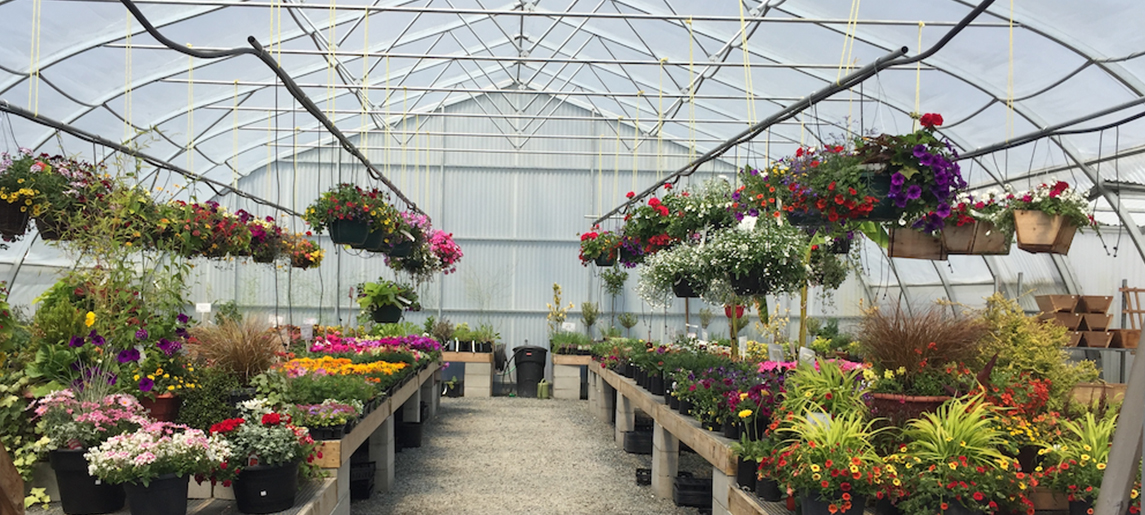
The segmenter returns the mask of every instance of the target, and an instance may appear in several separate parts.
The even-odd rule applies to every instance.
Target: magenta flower
[[[142,329],[137,330],[135,334],[135,337],[140,340],[145,340],[148,338],[149,334],[146,329],[140,328]]]

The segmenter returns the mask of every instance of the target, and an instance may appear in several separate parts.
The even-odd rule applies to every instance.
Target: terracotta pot
[[[890,241],[887,249],[889,257],[936,260],[946,260],[947,253],[940,239],[922,232],[907,228],[894,227],[889,232]]]
[[[915,396],[898,394],[872,393],[870,403],[872,415],[888,419],[894,425],[901,426],[911,419],[918,418],[921,414],[935,411],[945,402],[952,398],[948,396]]]
[[[144,397],[139,399],[141,405],[148,410],[153,418],[159,421],[168,422],[175,422],[181,405],[181,399],[177,396],[170,392],[166,392],[159,395],[154,400]]]
[[[1078,228],[1060,215],[1049,215],[1040,211],[1014,210],[1014,220],[1017,240],[1019,248],[1031,253],[1044,253],[1067,254]]]

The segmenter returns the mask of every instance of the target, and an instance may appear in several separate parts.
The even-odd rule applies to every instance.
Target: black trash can
[[[519,397],[537,398],[538,383],[544,378],[547,353],[547,349],[536,346],[522,346],[514,348],[514,360],[516,364],[517,386],[517,393]]]

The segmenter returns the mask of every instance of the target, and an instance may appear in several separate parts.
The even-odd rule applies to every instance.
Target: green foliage
[[[251,386],[257,389],[257,398],[266,399],[269,405],[273,407],[281,407],[294,402],[289,392],[290,388],[287,378],[283,374],[276,370],[269,370],[251,378]]]
[[[585,326],[587,332],[590,337],[593,326],[595,325],[600,314],[600,310],[598,304],[593,302],[584,302],[581,306],[581,319]]]
[[[1093,361],[1072,362],[1069,354],[1063,349],[1069,339],[1065,328],[1052,322],[1039,320],[1035,317],[1027,316],[1017,302],[1006,298],[998,293],[988,298],[982,316],[988,328],[975,361],[979,368],[991,359],[994,355],[998,356],[996,369],[1019,371],[1028,371],[1034,379],[1045,379],[1050,381],[1050,398],[1046,406],[1051,410],[1060,410],[1064,408],[1070,391],[1078,382],[1090,382],[1097,379],[1098,372]]]
[[[216,301],[213,307],[215,311],[214,320],[215,324],[222,324],[227,321],[242,322],[243,316],[237,304],[234,300],[223,302]]]
[[[1108,413],[1100,418],[1091,413],[1087,413],[1079,420],[1062,419],[1061,423],[1066,432],[1062,439],[1047,445],[1038,453],[1046,456],[1044,463],[1044,477],[1047,485],[1055,491],[1074,495],[1077,500],[1096,502],[1109,458],[1116,421],[1116,413]]]
[[[701,327],[706,330],[708,326],[711,322],[714,317],[714,314],[710,308],[705,307],[700,309],[698,314],[700,321]]]
[[[786,381],[787,394],[783,403],[784,408],[793,413],[803,413],[813,407],[833,414],[854,413],[864,413],[867,408],[861,397],[866,393],[866,388],[861,379],[861,369],[857,368],[845,372],[838,362],[827,360],[818,360],[817,367],[802,364],[792,372]]]
[[[580,346],[588,346],[592,345],[592,341],[590,337],[582,333],[567,331],[559,331],[550,335],[550,341],[551,347],[554,353],[561,349],[568,348],[576,348]]]
[[[328,399],[333,399],[343,402],[357,400],[364,403],[372,399],[377,393],[377,388],[359,376],[353,375],[322,375],[309,374],[289,380],[287,396],[291,404],[319,404]]]
[[[625,283],[628,278],[628,273],[620,268],[615,267],[608,268],[600,272],[600,276],[603,282],[605,292],[611,297],[615,297],[619,295],[623,292]]]
[[[637,325],[638,321],[637,317],[634,313],[630,313],[626,312],[618,316],[618,320],[625,329],[629,330]]]
[[[440,342],[445,342],[452,339],[454,334],[454,327],[448,319],[443,319],[440,321],[436,322],[428,333]]]
[[[30,481],[32,477],[33,465],[39,458],[38,448],[35,444],[41,437],[30,417],[34,414],[28,408],[28,403],[24,396],[24,392],[32,382],[21,370],[0,368],[0,441],[8,451],[18,472],[25,481]]]
[[[386,306],[396,306],[407,309],[417,302],[416,295],[410,286],[379,278],[379,282],[364,283],[359,289],[359,295],[358,302],[364,311]],[[409,298],[412,292],[413,298]]]
[[[199,367],[199,374],[196,388],[183,390],[180,394],[182,401],[177,422],[198,429],[206,431],[214,424],[231,417],[231,407],[229,403],[229,395],[232,390],[238,389],[241,385],[238,377],[224,369],[212,367]]]
[[[388,324],[376,324],[370,332],[371,335],[381,338],[392,337],[400,337],[415,334],[421,334],[423,328],[416,324],[408,321]]]

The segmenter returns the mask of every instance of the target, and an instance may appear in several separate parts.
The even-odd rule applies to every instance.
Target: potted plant
[[[144,426],[133,432],[117,435],[86,452],[84,456],[90,463],[89,470],[103,481],[124,485],[133,515],[186,515],[188,479],[192,476],[212,473],[231,456],[231,448],[215,435],[209,437],[200,430],[165,422],[156,422]]]
[[[825,233],[838,233],[854,220],[887,219],[891,214],[886,196],[889,189],[889,180],[885,174],[877,174],[862,165],[862,159],[851,149],[852,143],[825,145],[822,149],[799,148],[793,157],[787,159],[761,176],[762,182],[758,188],[767,192],[757,193],[756,200],[763,211],[774,216],[776,212],[784,212],[788,220],[795,225],[822,226]]]
[[[360,401],[354,400],[347,402],[342,402],[332,399],[328,399],[319,404],[299,404],[292,407],[293,421],[295,425],[308,428],[312,437],[316,440],[337,440],[342,438],[347,423],[358,420],[363,412],[363,407]]]
[[[1011,194],[1008,198],[1010,203],[1009,210],[1013,213],[1012,220],[1004,218],[1000,229],[1006,230],[1010,229],[1010,222],[1017,237],[1018,248],[1033,253],[1047,253],[1064,254],[1068,253],[1074,234],[1083,227],[1096,225],[1092,217],[1085,212],[1088,203],[1083,195],[1064,181],[1057,181],[1052,184],[1041,184],[1033,190],[1020,195]]]
[[[36,401],[34,407],[39,426],[46,438],[43,448],[49,450],[49,461],[55,473],[60,489],[62,508],[69,515],[83,515],[115,512],[123,507],[125,496],[122,485],[102,483],[88,473],[89,461],[83,456],[86,451],[117,435],[131,432],[148,423],[145,410],[133,396],[122,394],[109,394],[108,374],[96,372],[84,388],[57,390]]]
[[[585,267],[591,262],[595,262],[598,267],[610,267],[615,263],[620,242],[620,235],[609,231],[598,231],[598,226],[593,230],[580,235],[580,251],[579,258]]]
[[[683,298],[698,297],[707,292],[707,280],[712,274],[705,269],[707,264],[700,255],[702,251],[699,245],[690,243],[682,243],[652,255],[646,259],[640,273],[640,277],[636,291],[640,297],[654,307],[664,307],[670,305],[673,296]]]
[[[773,294],[797,291],[805,284],[807,271],[802,258],[810,245],[803,230],[790,225],[780,225],[770,218],[745,217],[739,225],[716,232],[697,254],[699,261],[706,264],[707,275],[704,279],[711,281],[721,280],[730,282],[735,293],[740,295]]]
[[[190,329],[190,339],[185,347],[188,355],[198,363],[224,373],[236,380],[238,388],[227,393],[226,400],[234,410],[240,402],[254,397],[253,379],[279,362],[281,353],[285,350],[285,343],[275,331],[253,317],[247,317],[241,320],[228,319],[215,324],[205,324]]]
[[[1116,410],[1108,410],[1104,416],[1099,417],[1089,411],[1079,420],[1062,419],[1060,423],[1064,434],[1059,440],[1044,443],[1038,454],[1044,457],[1043,467],[1035,474],[1043,484],[1053,490],[1067,495],[1071,514],[1083,514],[1092,513],[1092,507],[1096,503],[1108,461],[1113,434],[1116,426]]]
[[[359,289],[358,301],[363,310],[371,311],[373,319],[376,323],[394,323],[402,319],[402,311],[415,305],[416,297],[412,299],[408,298],[413,291],[409,286],[380,278],[378,282],[365,283]]]
[[[431,253],[436,258],[437,266],[445,276],[456,272],[457,264],[463,255],[459,245],[457,245],[453,238],[453,234],[438,230],[431,230],[428,237],[428,241]]]
[[[230,447],[230,458],[213,476],[222,480],[225,487],[233,480],[234,494],[239,511],[243,513],[260,514],[287,510],[294,505],[298,482],[299,468],[303,461],[313,462],[316,445],[306,428],[292,425],[290,417],[271,410],[264,399],[243,402],[239,418],[228,419],[211,426],[210,431],[212,438],[222,438]]]
[[[486,323],[482,323],[471,333],[474,343],[474,352],[490,353],[493,352],[494,344],[500,339],[500,335],[491,324]]]
[[[644,204],[636,207],[624,216],[625,223],[621,232],[623,237],[618,251],[621,263],[628,267],[632,267],[642,262],[645,256],[655,253],[672,245],[675,241],[666,233],[671,220],[670,211],[658,197],[652,197]],[[630,199],[634,194],[630,191],[627,195]]]
[[[303,218],[318,234],[329,227],[333,243],[360,247],[364,245],[372,232],[378,231],[388,236],[396,227],[399,216],[397,211],[387,202],[388,194],[377,189],[365,190],[349,183],[342,183],[325,192],[306,209]]]
[[[41,155],[38,161],[40,169],[35,178],[35,186],[38,193],[33,209],[36,225],[42,239],[49,240],[70,239],[71,222],[74,217],[85,211],[91,211],[88,202],[98,202],[109,190],[111,182],[99,176],[103,168],[57,156],[49,158],[45,155]]]
[[[896,463],[905,498],[898,502],[898,507],[908,514],[936,513],[1006,513],[1017,508],[1032,515],[1034,505],[1025,495],[1038,481],[1019,469],[1017,461],[999,451],[1006,445],[1005,435],[997,428],[992,407],[979,396],[950,400],[933,413],[925,413],[918,419],[911,421],[903,433],[897,454],[888,458],[888,462]]]
[[[325,252],[317,244],[301,234],[294,234],[285,239],[285,248],[290,258],[291,266],[305,270],[309,268],[319,266],[324,258]]]
[[[36,185],[36,179],[42,170],[50,170],[50,166],[45,162],[49,158],[45,155],[37,157],[22,149],[20,156],[12,156],[7,153],[0,154],[0,235],[6,241],[11,241],[24,234],[31,216],[36,215],[44,208],[44,204],[36,202],[39,191]]]
[[[286,232],[283,228],[276,225],[273,218],[268,216],[261,220],[256,218],[241,209],[237,214],[241,220],[245,219],[251,236],[250,241],[250,254],[255,263],[272,263],[281,255],[285,254],[286,248]]]
[[[722,178],[706,180],[699,189],[691,190],[676,190],[664,195],[662,201],[671,214],[666,232],[672,239],[686,242],[702,240],[703,234],[733,225],[737,221],[731,209],[732,204],[731,197],[732,192],[730,184]],[[665,188],[671,189],[671,184],[665,184]]]
[[[580,347],[591,345],[591,339],[587,336],[581,333],[570,331],[558,331],[550,335],[550,346],[554,354],[559,354],[563,355],[570,354],[577,354]]]
[[[942,241],[947,253],[953,255],[971,254],[976,255],[1008,255],[1013,239],[1012,223],[1001,223],[1004,218],[1012,217],[1008,205],[1008,201],[995,192],[987,192],[981,196],[963,192],[959,194],[957,203],[948,218],[941,234]],[[1000,222],[1003,228],[999,228]]]
[[[903,308],[890,311],[874,308],[865,311],[859,333],[859,352],[871,364],[868,379],[872,382],[871,409],[873,414],[900,426],[926,412],[932,412],[952,397],[977,387],[977,382],[964,365],[979,355],[978,346],[988,330],[980,318],[949,315],[944,308],[937,306],[919,313],[907,313]]]
[[[787,426],[780,428],[780,433],[788,436],[787,447],[780,451],[777,464],[780,477],[794,490],[801,495],[804,515],[862,514],[867,499],[875,496],[884,481],[891,477],[882,459],[875,451],[871,441],[880,431],[872,427],[874,421],[865,421],[862,412],[848,411],[840,413],[832,413],[829,418],[805,412],[793,418]]]

